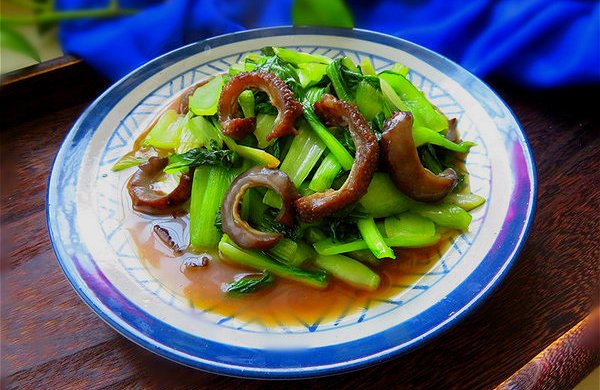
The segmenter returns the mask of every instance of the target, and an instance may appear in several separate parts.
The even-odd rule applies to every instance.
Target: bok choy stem
[[[307,271],[278,262],[257,251],[242,249],[237,246],[227,235],[224,235],[218,245],[219,250],[224,257],[229,260],[245,266],[253,268],[260,271],[267,271],[275,275],[302,283],[315,288],[323,288],[327,286],[327,276],[325,272],[319,271]]]

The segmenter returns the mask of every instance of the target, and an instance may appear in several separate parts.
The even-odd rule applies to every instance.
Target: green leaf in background
[[[18,32],[8,27],[3,23],[0,26],[0,47],[11,50],[29,57],[39,62],[41,61],[40,56],[36,49],[27,41],[27,39]]]
[[[54,11],[54,0],[33,0],[30,6],[33,8],[33,13],[37,16],[43,15],[46,13]],[[38,35],[41,36],[54,30],[58,27],[56,22],[44,22],[39,20],[35,22]]]
[[[300,26],[305,25],[350,28],[354,28],[354,22],[353,17],[349,8],[346,4],[344,0],[295,0],[292,7],[292,21],[294,26]]]

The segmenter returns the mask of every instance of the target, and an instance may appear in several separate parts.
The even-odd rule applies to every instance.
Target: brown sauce
[[[372,292],[357,290],[333,278],[329,278],[329,286],[322,291],[282,278],[276,278],[275,284],[245,296],[229,296],[222,291],[222,285],[233,281],[236,276],[245,273],[255,273],[255,270],[232,263],[220,257],[216,251],[208,254],[213,258],[203,267],[185,267],[185,261],[201,255],[188,253],[179,256],[152,232],[155,224],[168,229],[174,241],[184,248],[189,241],[188,216],[147,216],[131,210],[124,194],[125,227],[129,230],[137,247],[140,260],[148,270],[164,287],[187,300],[195,308],[219,314],[226,317],[233,316],[242,321],[252,321],[261,323],[267,326],[282,325],[292,326],[332,320],[360,311],[370,300],[370,307],[374,306],[377,299],[381,300],[388,299],[416,283],[422,274],[433,268],[449,244],[449,238],[443,239],[435,246],[417,249],[402,249],[397,251],[397,260],[383,260],[381,264],[373,268],[381,277],[380,287]]]

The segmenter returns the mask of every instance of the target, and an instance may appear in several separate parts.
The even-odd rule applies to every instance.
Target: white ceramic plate
[[[285,27],[235,33],[196,43],[167,54],[141,67],[111,87],[87,109],[68,134],[56,158],[49,184],[47,211],[50,234],[60,265],[78,293],[103,319],[125,336],[151,351],[183,364],[213,372],[237,376],[267,378],[293,378],[332,374],[376,363],[415,347],[452,325],[484,297],[506,272],[522,245],[532,218],[535,195],[535,171],[532,156],[524,135],[511,112],[496,94],[481,81],[448,59],[414,44],[392,37],[368,31]],[[487,199],[485,205],[475,210],[469,231],[457,237],[438,263],[419,277],[417,282],[388,300],[368,305],[361,311],[327,322],[301,325],[269,327],[194,309],[155,280],[141,263],[128,231],[122,227],[123,211],[121,199],[123,181],[131,172],[114,173],[110,169],[113,163],[131,148],[134,140],[163,104],[187,86],[226,69],[249,51],[256,51],[265,46],[280,46],[334,57],[347,56],[358,63],[367,56],[379,71],[399,61],[410,68],[409,78],[438,107],[450,117],[458,118],[462,138],[477,142],[466,162],[473,191]]]

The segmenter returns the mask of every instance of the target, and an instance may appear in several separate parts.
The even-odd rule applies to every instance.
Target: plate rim
[[[90,104],[80,115],[63,140],[54,159],[47,183],[46,202],[46,220],[50,239],[54,253],[60,266],[73,288],[86,304],[105,322],[123,336],[144,348],[165,358],[190,367],[219,374],[249,378],[287,379],[315,377],[335,374],[360,369],[398,356],[419,347],[435,338],[462,320],[484,302],[499,285],[521,253],[534,221],[537,201],[537,170],[530,143],[520,123],[512,110],[490,86],[467,70],[446,57],[412,42],[386,34],[360,29],[345,29],[326,27],[302,27],[283,26],[279,27],[260,28],[225,34],[192,43],[170,51],[138,67],[113,84]],[[530,185],[529,202],[525,214],[529,216],[520,227],[520,234],[517,241],[511,247],[512,252],[503,261],[502,265],[479,291],[454,313],[429,331],[399,348],[392,348],[364,357],[358,362],[350,360],[327,365],[313,366],[308,370],[302,369],[287,368],[280,371],[266,371],[242,365],[225,367],[221,364],[202,363],[186,357],[185,353],[180,353],[128,326],[129,324],[105,307],[104,303],[89,296],[85,290],[92,292],[85,283],[81,284],[69,269],[63,256],[67,256],[53,224],[52,206],[50,200],[54,192],[59,190],[52,187],[60,164],[64,161],[65,145],[73,140],[75,133],[93,108],[102,102],[105,96],[139,73],[153,67],[158,63],[191,47],[202,46],[216,47],[240,40],[249,40],[264,37],[295,34],[333,36],[352,38],[394,47],[399,43],[431,56],[436,57],[449,64],[457,71],[477,83],[498,100],[511,115],[516,125],[517,132],[522,138],[522,153],[528,165],[526,170]],[[457,288],[469,280],[471,273]],[[473,270],[474,274],[481,264]],[[160,67],[153,71],[160,71]]]

